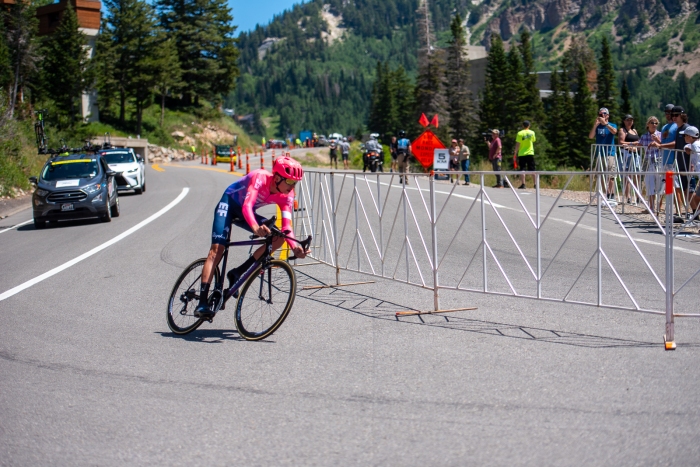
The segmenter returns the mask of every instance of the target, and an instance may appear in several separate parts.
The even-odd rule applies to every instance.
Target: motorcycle
[[[367,160],[367,164],[371,172],[376,172],[378,171],[383,172],[383,159],[381,151],[373,150],[368,150],[366,156]]]

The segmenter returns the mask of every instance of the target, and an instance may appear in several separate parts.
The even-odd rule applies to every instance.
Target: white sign
[[[64,187],[79,186],[80,180],[78,179],[76,180],[66,180],[58,181],[56,182],[56,186],[57,188]]]
[[[449,170],[449,149],[434,149],[434,153],[433,170]]]

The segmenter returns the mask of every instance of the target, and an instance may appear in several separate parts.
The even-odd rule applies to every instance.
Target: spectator
[[[683,151],[685,146],[685,137],[679,133],[687,127],[687,116],[682,106],[674,106],[671,110],[671,117],[675,126],[671,126],[669,130],[669,134],[667,138],[663,138],[661,143],[655,143],[655,146],[664,149],[669,149],[680,150],[680,154],[676,151],[666,151],[667,155],[665,158],[665,170],[671,171],[686,172],[688,171],[689,160]],[[675,223],[683,223],[681,207],[685,205],[683,194],[688,188],[688,178],[686,174],[681,174],[676,181],[674,178],[674,182],[676,197],[676,201],[678,205],[677,216],[674,220]],[[676,158],[677,152],[680,157]],[[662,138],[664,133],[662,130]]]
[[[514,152],[514,158],[518,158],[520,170],[535,171],[535,163],[534,142],[536,142],[536,138],[535,133],[530,129],[530,122],[526,120],[522,124],[523,130],[519,131],[516,137],[516,144]],[[521,184],[518,189],[525,189],[525,175],[521,173]],[[533,184],[537,189],[536,182],[536,176],[533,175]]]
[[[492,170],[495,172],[501,172],[502,152],[502,144],[499,136],[500,134],[498,129],[493,129],[491,138],[486,138],[486,142],[489,148],[489,159],[492,165]],[[492,188],[503,188],[502,178],[500,174],[496,174],[496,184]]]
[[[635,143],[639,141],[639,135],[637,131],[634,127],[634,117],[628,113],[624,119],[619,131],[619,143],[623,146],[624,168],[625,172],[638,172],[640,168],[639,156],[635,148],[631,147],[630,143]],[[631,205],[630,190],[632,184],[639,189],[639,177],[626,175],[623,181],[624,188],[623,193],[623,199],[626,199],[627,203]],[[638,201],[635,195],[635,205]]]
[[[470,163],[470,152],[468,146],[464,143],[464,139],[459,139],[459,146],[460,150],[459,155],[459,159],[461,166],[461,170],[465,172],[464,177],[465,180],[464,185],[470,186],[470,179],[468,174]]]
[[[335,139],[334,139],[330,141],[329,150],[330,159],[331,167],[332,170],[333,166],[334,161],[335,163],[335,168],[337,171],[338,167],[338,145]]]
[[[658,149],[650,146],[654,141],[661,138],[661,133],[658,131],[659,121],[655,116],[651,116],[647,119],[646,126],[646,133],[640,136],[639,141],[628,144],[640,146],[645,148],[645,155],[643,163],[643,171],[647,172],[644,177],[646,192],[649,197],[649,208],[653,214],[656,198],[656,194],[660,192],[661,188],[661,175],[659,173],[662,167]],[[651,174],[648,172],[654,172],[657,174]]]
[[[300,138],[297,137],[295,141],[296,148],[300,148],[302,147],[302,143],[300,139]]]
[[[451,145],[449,149],[449,171],[459,171],[459,155],[460,149],[456,139],[451,139]],[[454,184],[455,178],[458,182],[459,178],[460,177],[456,176],[450,175],[450,182]]]
[[[598,116],[589,134],[589,139],[595,138],[596,150],[596,157],[606,157],[606,165],[605,170],[609,172],[617,171],[617,166],[615,154],[615,136],[618,130],[616,125],[609,122],[609,112],[607,108],[603,107],[599,109]],[[607,191],[607,198],[611,200],[614,199],[614,176],[609,176]]]
[[[390,150],[391,159],[391,163],[390,172],[396,171],[398,167],[397,159],[398,155],[398,144],[396,136],[392,136],[389,146]]]
[[[347,137],[343,137],[343,139],[341,145],[340,145],[342,156],[345,171],[349,169],[349,155],[350,145],[348,142]]]
[[[697,173],[700,169],[698,166],[700,163],[700,133],[697,127],[689,126],[683,130],[683,135],[687,145],[687,151],[691,166],[690,170]],[[700,205],[700,183],[698,183],[695,190],[690,199],[690,213],[693,215]]]
[[[399,139],[397,142],[398,147],[397,151],[398,155],[397,157],[398,161],[398,168],[400,175],[399,179],[399,183],[405,183],[405,185],[408,185],[408,178],[406,174],[408,170],[408,160],[412,149],[410,141],[406,136],[406,132],[403,130],[399,130]]]

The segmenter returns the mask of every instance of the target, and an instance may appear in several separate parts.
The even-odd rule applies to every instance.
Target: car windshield
[[[108,164],[130,163],[135,162],[134,156],[130,152],[124,151],[119,152],[109,152],[102,154]]]
[[[43,180],[50,181],[65,179],[88,178],[94,177],[99,173],[98,164],[96,159],[74,159],[48,163],[45,167],[42,176]]]

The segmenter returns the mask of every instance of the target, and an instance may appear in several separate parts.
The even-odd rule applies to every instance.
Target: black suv
[[[29,179],[36,187],[32,200],[35,229],[45,228],[47,221],[53,221],[97,217],[108,223],[120,214],[119,202],[115,180],[116,173],[111,170],[104,159],[99,155],[87,154],[83,153],[50,157],[45,165],[39,178],[33,176]]]

